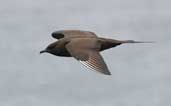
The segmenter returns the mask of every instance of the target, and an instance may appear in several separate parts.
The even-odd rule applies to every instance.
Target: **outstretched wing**
[[[57,39],[66,38],[79,38],[82,37],[80,38],[85,37],[92,37],[90,38],[95,37],[97,37],[95,33],[88,31],[73,30],[59,30],[61,31],[56,31],[51,34],[53,38]]]
[[[102,57],[99,52],[99,45],[97,41],[92,39],[75,39],[73,40],[65,46],[71,55],[84,65],[92,70],[99,72],[106,75],[111,75],[111,74],[108,69],[107,66],[104,61]]]

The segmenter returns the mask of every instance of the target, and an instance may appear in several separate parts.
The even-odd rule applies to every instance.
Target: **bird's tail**
[[[139,41],[129,40],[125,40],[120,42],[124,44],[125,43],[156,43],[153,41]]]

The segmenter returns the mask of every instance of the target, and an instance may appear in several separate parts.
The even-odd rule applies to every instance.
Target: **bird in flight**
[[[76,30],[58,30],[60,31],[56,31],[51,34],[53,38],[57,39],[57,41],[47,46],[48,47],[44,50],[40,51],[40,53],[49,53],[58,56],[69,57],[73,57],[80,62],[85,66],[97,72],[99,72],[106,75],[111,75],[111,74],[104,60],[100,54],[100,52],[110,48],[115,47],[122,44],[131,43],[150,43],[152,42],[148,42],[129,40],[118,40],[105,38],[99,37],[93,32],[88,31]]]

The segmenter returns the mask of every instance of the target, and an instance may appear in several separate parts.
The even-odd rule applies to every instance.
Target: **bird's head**
[[[53,43],[47,46],[45,50],[40,51],[40,54],[45,53],[49,53],[53,54],[54,51],[56,51],[56,42]]]

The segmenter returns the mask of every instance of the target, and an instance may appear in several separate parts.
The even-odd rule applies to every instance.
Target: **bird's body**
[[[104,39],[100,38],[95,39],[93,38],[73,38],[75,39],[74,40],[78,40],[78,44],[81,43],[85,43],[89,44],[91,42],[95,42],[100,46],[93,49],[97,49],[98,51],[102,51],[116,46],[122,44],[120,43],[111,42],[113,41],[108,39],[102,38]],[[65,57],[72,57],[68,51],[66,47],[67,44],[72,40],[73,40],[73,39],[62,38],[55,42],[53,43],[57,46],[55,47],[58,48],[58,51],[53,50],[55,51],[51,53],[53,54],[53,55]],[[74,45],[77,46],[77,44]]]
[[[52,33],[52,37],[57,39],[59,40],[51,44],[44,50],[39,53],[47,52],[57,56],[70,57],[74,57],[84,65],[93,70],[100,72],[104,74],[109,75],[111,74],[108,69],[102,57],[99,52],[103,51],[110,48],[115,47],[121,44],[126,43],[144,43],[146,42],[141,42],[130,40],[121,41],[119,40],[110,39],[98,37],[97,36],[95,33],[89,31],[71,30],[63,30],[59,31],[56,31]]]

